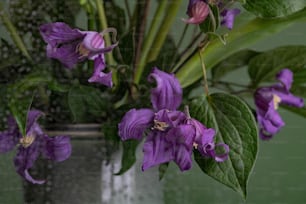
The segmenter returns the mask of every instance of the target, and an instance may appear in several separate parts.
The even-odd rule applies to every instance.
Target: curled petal
[[[112,87],[113,84],[112,79],[112,72],[106,73],[102,72],[105,68],[104,58],[102,54],[95,58],[94,63],[94,72],[92,76],[88,79],[88,82],[92,83],[93,82],[99,83],[105,85],[109,87]]]
[[[68,136],[61,136],[49,137],[46,135],[44,135],[45,144],[45,148],[43,149],[43,153],[46,158],[49,159],[59,162],[63,161],[69,158],[70,157],[72,148],[70,142],[70,137]]]
[[[229,146],[225,144],[220,144],[222,143],[215,145],[215,147],[223,147],[224,151],[224,153],[219,153],[221,154],[216,153],[216,151],[214,150],[211,152],[212,156],[212,158],[214,158],[216,162],[223,162],[228,159],[228,155],[230,150]]]
[[[289,69],[282,69],[276,76],[276,78],[280,81],[287,91],[289,91],[291,87],[293,80],[293,74],[291,70]]]
[[[171,110],[175,110],[180,106],[182,99],[182,89],[177,78],[173,75],[175,74],[169,74],[159,70],[160,69],[154,68],[152,72],[149,76],[148,81],[152,82],[154,78],[157,83],[157,87],[151,90],[151,101],[154,109],[157,110],[166,109]]]
[[[143,148],[144,156],[143,160],[142,169],[144,171],[151,167],[168,162],[174,159],[173,149],[171,146],[171,144],[166,141],[164,133],[165,132],[153,131],[151,132],[150,132],[144,144]]]
[[[77,29],[72,29],[66,24],[62,22],[56,22],[54,23],[50,23],[44,24],[39,27],[40,32],[45,42],[49,44],[53,47],[55,47],[61,44],[71,43],[72,42],[78,39],[82,39],[84,35]]]
[[[229,29],[231,30],[232,29],[234,24],[234,20],[237,14],[238,15],[240,12],[240,10],[236,8],[234,9],[225,9],[221,14],[223,17],[223,21],[222,19],[221,24],[225,26]]]
[[[122,140],[135,139],[140,140],[145,130],[146,129],[151,125],[153,121],[154,113],[152,110],[148,109],[142,109],[138,110],[134,109],[131,109],[131,110],[127,112],[118,126],[119,130],[119,136],[120,136]]]
[[[40,147],[40,143],[35,141],[34,141],[29,147],[25,148],[23,146],[19,146],[17,153],[14,159],[14,163],[17,173],[18,173],[28,181],[34,184],[42,184],[46,181],[42,180],[37,180],[32,177],[29,173],[28,171],[34,164],[38,157],[40,152],[39,153]]]
[[[190,118],[189,120],[188,118],[187,124],[193,125],[195,129],[195,143],[200,144],[205,144],[210,143],[214,141],[215,134],[215,130],[213,128],[209,128],[205,127],[202,123],[196,120],[197,119]]]

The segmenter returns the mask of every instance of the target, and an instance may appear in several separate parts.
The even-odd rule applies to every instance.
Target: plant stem
[[[136,84],[140,83],[139,82],[145,66],[146,65],[149,52],[158,33],[159,29],[159,25],[163,19],[162,17],[166,10],[166,5],[168,4],[168,0],[162,0],[157,9],[153,18],[153,21],[149,29],[147,37],[144,40],[143,48],[142,48],[141,52],[142,54],[138,64],[135,65],[134,78],[134,83]]]
[[[3,9],[1,2],[0,4],[0,17],[4,25],[7,29],[9,32],[15,44],[20,50],[23,54],[28,60],[32,61],[32,59],[28,52],[26,47],[22,39],[19,35],[15,27],[11,21],[7,14]]]
[[[105,13],[104,4],[104,0],[96,0],[96,3],[98,14],[101,27],[102,30],[106,29],[108,26],[108,25]],[[113,57],[112,52],[105,54],[106,60],[110,65],[115,65],[116,63]],[[118,80],[117,71],[114,69],[112,69],[113,77],[113,82],[115,86],[118,84]],[[103,36],[105,40],[106,47],[111,45],[112,43],[109,35],[104,35],[106,36]]]
[[[202,54],[199,48],[199,54],[201,62],[203,75],[204,83],[204,89],[206,96],[209,96],[209,92],[207,80],[207,77],[205,64],[203,59]]]
[[[233,29],[228,38],[227,39],[227,44],[223,45],[219,39],[214,39],[205,50],[206,51],[202,50],[203,57],[206,63],[206,68],[210,69],[218,63],[238,51],[244,49],[258,41],[265,38],[286,28],[291,25],[295,24],[297,21],[306,20],[306,8],[296,13],[285,18],[273,19],[259,19],[259,18],[252,20],[238,29]],[[195,82],[200,79],[201,75],[198,74],[201,72],[200,67],[201,60],[198,54],[194,54],[191,58],[185,62],[176,75],[181,83],[182,87],[187,87]]]
[[[154,46],[152,50],[151,48],[149,54],[148,58],[148,62],[153,61],[157,58],[161,48],[164,43],[165,40],[173,23],[173,22],[177,16],[178,11],[180,6],[182,2],[182,0],[174,0],[169,3],[168,10],[167,8],[165,19],[164,17],[163,22],[160,26],[158,30],[160,31],[158,35],[156,35],[154,41]]]

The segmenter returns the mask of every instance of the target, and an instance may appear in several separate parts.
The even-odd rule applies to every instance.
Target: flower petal
[[[293,74],[291,70],[289,69],[282,69],[276,76],[276,78],[280,81],[287,91],[289,91],[291,87],[293,80]]]
[[[223,147],[224,151],[224,153],[219,153],[221,154],[216,153],[215,149],[211,152],[212,156],[212,158],[214,158],[216,162],[223,162],[228,159],[228,156],[230,149],[228,145],[220,143],[220,144],[215,145],[215,147]]]
[[[37,180],[33,178],[32,177],[29,173],[28,170],[33,166],[39,155],[40,151],[40,142],[36,141],[34,141],[29,147],[25,148],[23,146],[19,146],[18,151],[15,158],[14,159],[14,163],[17,173],[18,173],[28,181],[34,184],[42,184],[46,181],[42,180]]]
[[[151,101],[154,109],[157,110],[165,109],[172,110],[176,110],[180,105],[182,101],[182,89],[179,82],[175,76],[173,75],[175,74],[169,74],[160,70],[156,68],[154,68],[152,72],[148,78],[148,82],[152,82],[154,78],[157,83],[157,87],[151,90]]]
[[[277,95],[279,98],[280,96],[281,102],[279,103],[291,106],[300,107],[300,108],[304,106],[304,99],[299,97],[295,96],[289,92],[285,93],[284,91],[283,91],[276,90],[272,92]]]
[[[184,19],[182,20],[186,23],[193,24],[201,24],[207,17],[209,13],[209,5],[202,1],[199,1],[192,4],[193,5],[188,6],[188,10],[187,14],[188,14],[190,18],[188,19]]]
[[[227,28],[231,30],[233,28],[235,16],[239,14],[240,13],[240,9],[234,8],[236,9],[228,9],[222,10],[224,11],[220,14],[223,16],[223,20],[221,21],[221,25],[223,25],[227,27]]]
[[[76,49],[80,42],[76,41],[71,43],[62,45],[61,47],[52,47],[51,45],[47,45],[47,57],[59,60],[66,68],[71,69],[80,61],[85,60],[82,58],[79,57],[81,56],[77,53]]]
[[[45,145],[44,149],[43,150],[43,155],[48,159],[50,159],[59,162],[63,161],[69,158],[70,157],[72,148],[70,142],[70,137],[68,136],[61,136],[49,137],[46,135],[44,135]]]
[[[144,171],[151,167],[168,162],[174,159],[173,149],[171,146],[171,144],[166,141],[165,138],[164,132],[155,131],[151,131],[153,132],[150,132],[144,144],[143,149],[144,155],[142,169]]]
[[[175,127],[176,127],[179,125],[183,124],[186,120],[187,119],[186,114],[180,111],[171,111],[164,109],[163,109],[154,114],[156,115],[155,116],[154,119],[156,121],[163,122],[167,124],[168,128]]]
[[[50,23],[44,24],[39,27],[40,32],[45,42],[49,44],[53,47],[55,47],[61,44],[65,44],[67,43],[69,44],[74,41],[83,38],[84,35],[77,29],[72,29],[66,24],[62,22],[57,22],[53,23]]]
[[[18,142],[21,135],[12,134],[7,131],[5,131],[0,133],[0,153],[5,153],[12,150],[16,145]]]
[[[138,110],[134,109],[131,109],[131,110],[127,112],[118,126],[119,130],[119,133],[118,133],[122,140],[135,139],[140,140],[145,130],[146,129],[151,125],[153,121],[154,113],[151,109],[142,109]]]
[[[100,57],[95,58],[94,63],[94,72],[92,76],[88,79],[88,82],[92,83],[93,82],[99,83],[105,85],[109,87],[112,87],[113,84],[112,79],[112,72],[106,73],[102,72],[105,68],[104,58],[102,54],[98,56]]]

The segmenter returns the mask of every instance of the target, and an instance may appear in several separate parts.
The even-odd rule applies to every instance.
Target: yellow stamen
[[[273,95],[273,101],[275,110],[277,110],[279,106],[279,104],[281,101],[281,99],[278,95],[274,94]]]
[[[80,58],[85,57],[87,57],[89,55],[90,51],[81,43],[76,47],[76,52],[80,54]]]
[[[20,140],[20,144],[25,148],[29,147],[34,141],[35,139],[35,137],[31,135],[30,136],[26,136],[21,138]]]
[[[156,129],[160,131],[164,131],[170,126],[165,122],[161,122],[157,120],[154,120],[154,124],[153,129]]]

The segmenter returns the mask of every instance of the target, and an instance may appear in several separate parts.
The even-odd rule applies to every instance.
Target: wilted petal
[[[46,181],[42,180],[37,180],[33,178],[32,177],[29,173],[28,171],[34,164],[34,163],[37,159],[40,153],[40,143],[36,141],[34,141],[29,147],[25,148],[23,146],[19,146],[17,153],[14,159],[14,163],[17,173],[18,173],[28,181],[34,184],[42,184]]]
[[[72,148],[70,142],[70,137],[68,136],[61,136],[49,137],[46,135],[44,135],[45,145],[43,151],[44,156],[48,159],[55,160],[53,161],[59,162],[63,161],[69,158],[70,157]]]
[[[84,35],[77,29],[72,29],[66,24],[62,22],[56,22],[54,23],[50,23],[44,24],[39,27],[40,32],[45,42],[49,44],[53,47],[55,47],[61,44],[71,43],[72,42],[81,38],[83,38]]]
[[[196,1],[198,2],[192,1],[190,1],[188,8],[187,14],[188,14],[190,18],[188,19],[184,19],[182,20],[186,23],[193,24],[199,24],[203,22],[207,17],[210,11],[208,4],[202,1]]]
[[[151,101],[154,109],[157,110],[166,109],[171,110],[175,110],[180,106],[182,99],[182,89],[179,82],[175,76],[173,75],[175,74],[169,74],[160,70],[156,68],[154,68],[152,72],[149,76],[148,81],[152,82],[154,78],[157,84],[156,88],[152,89],[151,92]]]
[[[113,84],[112,79],[112,72],[106,73],[102,72],[105,68],[104,58],[102,55],[102,54],[95,58],[94,65],[94,72],[92,76],[88,79],[88,82],[92,83],[93,82],[99,83],[105,85],[109,87],[112,87]]]
[[[234,9],[225,9],[221,14],[223,17],[223,21],[222,19],[221,24],[225,26],[229,29],[232,29],[234,24],[235,17],[240,13],[240,10],[236,8]]]
[[[293,74],[291,70],[289,69],[282,69],[276,76],[276,78],[280,81],[287,91],[289,91],[291,87],[293,80]]]
[[[168,162],[174,159],[173,149],[171,145],[171,144],[166,141],[164,132],[155,131],[151,131],[153,132],[150,132],[144,144],[143,149],[144,155],[142,169],[144,171],[151,167]]]
[[[137,110],[135,109],[131,109],[131,110],[127,112],[118,126],[119,130],[119,136],[120,136],[122,140],[135,139],[140,140],[145,130],[146,129],[151,125],[152,125],[154,114],[153,110],[147,109],[141,109]]]

